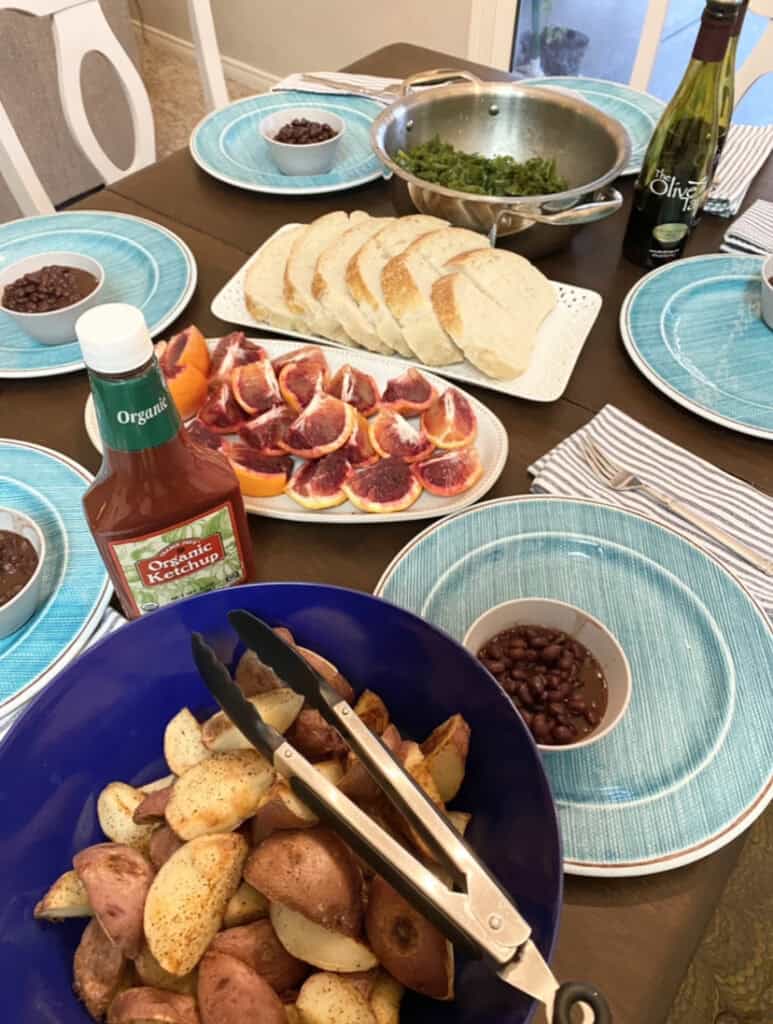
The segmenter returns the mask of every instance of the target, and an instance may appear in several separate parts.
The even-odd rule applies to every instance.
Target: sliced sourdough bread
[[[349,341],[338,324],[324,309],[312,293],[312,283],[319,256],[332,242],[351,226],[368,217],[366,213],[355,211],[351,215],[343,211],[336,211],[318,218],[306,226],[294,239],[286,264],[284,278],[284,296],[286,304],[299,320],[301,330],[342,341]]]
[[[381,279],[383,269],[388,260],[404,251],[406,247],[423,234],[449,226],[446,221],[426,215],[416,214],[395,219],[361,247],[350,260],[346,272],[346,281],[351,295],[361,312],[388,350],[410,358],[414,354],[404,340],[401,329],[390,311],[383,294]]]
[[[355,343],[373,352],[388,353],[392,351],[381,340],[352,297],[346,282],[346,271],[352,257],[378,232],[391,222],[394,218],[368,218],[349,228],[326,248],[319,257],[312,283],[312,295]]]
[[[449,272],[436,281],[432,290],[433,307],[440,322],[471,363],[488,375],[500,379],[512,379],[523,374],[528,368],[539,328],[546,315],[556,306],[555,286],[524,258],[502,249],[463,254],[450,260],[447,265]]]
[[[469,230],[457,228],[446,228],[425,234],[412,243],[400,254],[389,260],[383,268],[381,281],[384,297],[391,312],[399,324],[406,342],[416,357],[427,365],[445,365],[463,361],[464,355],[451,339],[436,314],[432,302],[432,288],[435,282],[444,272],[442,268],[451,258],[464,252],[487,247],[487,241],[483,236]]]
[[[266,322],[281,329],[294,330],[298,325],[297,315],[289,308],[284,296],[284,276],[287,260],[294,241],[303,230],[304,226],[299,226],[276,235],[262,247],[257,257],[249,267],[244,284],[244,293],[245,303],[250,313],[256,320]]]

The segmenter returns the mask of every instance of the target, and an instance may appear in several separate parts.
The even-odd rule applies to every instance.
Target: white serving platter
[[[484,496],[501,475],[508,455],[508,436],[503,424],[486,406],[460,388],[475,410],[478,424],[476,444],[484,470],[482,478],[469,490],[454,497],[441,497],[424,491],[410,509],[397,513],[368,513],[360,511],[348,502],[334,508],[318,511],[305,509],[286,495],[264,498],[244,497],[247,512],[272,518],[310,523],[364,524],[418,520],[445,516],[465,508]],[[342,347],[324,350],[332,375],[342,366],[348,363],[372,376],[382,392],[388,380],[401,373],[398,360]],[[84,410],[85,427],[90,440],[98,451],[103,451],[93,399],[90,394]],[[262,346],[272,359],[298,347],[298,343],[269,338],[249,337],[251,341]],[[449,384],[425,369],[421,372],[440,394]],[[214,348],[218,339],[209,339],[210,348]]]
[[[594,291],[552,281],[557,292],[558,305],[540,327],[530,366],[522,376],[509,380],[498,380],[483,373],[467,361],[443,367],[433,367],[430,371],[447,378],[532,401],[549,402],[559,399],[566,388],[579,356],[601,308],[602,297]],[[251,264],[261,252],[260,248],[212,299],[211,312],[220,319],[237,325],[279,333],[305,341],[343,348],[348,352],[361,351],[322,337],[286,330],[279,330],[273,325],[255,320],[244,302],[244,279]],[[424,365],[414,360],[386,356],[391,365]],[[275,235],[300,225],[287,223]]]

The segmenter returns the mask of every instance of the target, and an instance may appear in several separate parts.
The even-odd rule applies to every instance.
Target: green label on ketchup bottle
[[[109,379],[90,372],[89,377],[102,441],[105,446],[113,450],[131,452],[160,446],[172,439],[180,428],[180,417],[168,391],[157,363],[153,359],[145,373],[126,379]]]

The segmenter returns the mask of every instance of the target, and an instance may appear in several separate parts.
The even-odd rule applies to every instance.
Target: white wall
[[[211,0],[221,53],[281,77],[291,71],[333,70],[385,45],[395,42],[409,42],[462,56],[466,55],[472,0]],[[185,0],[134,0],[143,21],[175,36],[190,39]]]

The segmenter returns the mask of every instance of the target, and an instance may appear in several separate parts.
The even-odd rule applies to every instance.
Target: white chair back
[[[773,0],[750,0],[749,11],[767,17],[769,21],[760,39],[741,67],[736,76],[735,83],[735,93],[737,102],[758,79],[769,73],[773,73]],[[770,114],[773,118],[773,109]]]
[[[65,119],[73,139],[107,184],[153,163],[156,157],[153,115],[147,91],[136,68],[110,27],[97,0],[0,0],[0,9],[12,10],[38,17],[51,17],[55,44],[59,90]],[[85,108],[81,84],[81,66],[86,55],[94,51],[100,53],[114,68],[123,87],[130,111],[134,141],[133,157],[128,167],[120,168],[109,158],[92,131]],[[26,154],[5,110],[0,102],[0,172],[24,216],[53,212],[54,208]],[[229,101],[217,44],[209,0],[188,0],[188,7],[207,106],[213,110]]]

